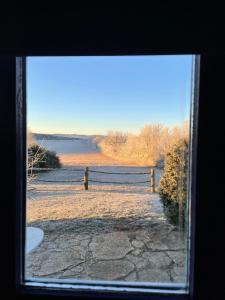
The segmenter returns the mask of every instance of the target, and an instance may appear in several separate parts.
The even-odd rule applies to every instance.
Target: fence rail
[[[122,172],[124,173],[118,172],[109,172],[103,171],[89,170],[89,172],[102,173],[107,174],[111,174],[126,175],[142,175],[149,174],[149,172],[128,172],[130,173]]]
[[[84,171],[84,169],[82,168],[32,168],[31,170],[27,170],[31,172],[32,171],[39,171],[37,172],[42,171],[51,171],[55,170],[60,171],[66,171],[64,170],[69,171],[67,170],[72,171],[76,171],[74,172],[80,171]]]
[[[101,171],[89,169],[89,167],[85,167],[84,169],[80,168],[62,168],[58,169],[52,168],[33,168],[33,171],[49,171],[54,170],[61,171],[59,170],[79,171],[83,171],[84,173],[84,177],[80,179],[74,180],[47,180],[37,179],[38,182],[61,183],[74,183],[83,182],[84,188],[86,190],[88,190],[89,184],[89,182],[101,183],[106,184],[119,184],[117,185],[126,184],[135,184],[150,183],[150,192],[155,192],[155,170],[154,168],[150,168],[149,172],[113,172]],[[92,179],[88,178],[90,173],[95,173],[117,175],[149,175],[149,180],[141,181],[122,181],[124,182],[116,181],[104,181]]]
[[[90,180],[89,178],[89,182],[95,182],[102,183],[117,184],[136,184],[147,183],[148,182],[149,184],[150,180],[138,182],[116,182],[104,181]]]
[[[39,179],[36,181],[41,182],[48,182],[52,183],[55,182],[62,183],[66,183],[69,182],[67,183],[73,182],[71,183],[79,182],[83,182],[83,179],[77,180],[41,180]]]

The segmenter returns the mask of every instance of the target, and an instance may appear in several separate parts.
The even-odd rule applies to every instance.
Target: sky
[[[191,98],[192,55],[183,55],[169,56],[110,56],[56,57],[28,57],[27,62],[27,111],[28,127],[32,132],[41,133],[88,134],[105,134],[111,130],[115,130],[136,133],[146,124],[160,123],[166,126],[173,126],[181,124],[185,120],[189,119]]]

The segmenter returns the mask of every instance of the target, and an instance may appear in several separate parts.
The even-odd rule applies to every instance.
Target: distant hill
[[[34,133],[33,135],[35,140],[73,140],[90,139],[90,138],[93,139],[98,138],[100,139],[104,137],[103,135],[87,135],[69,134],[48,134]]]
[[[80,138],[72,136],[63,135],[59,134],[55,135],[57,134],[46,134],[34,133],[34,135],[33,135],[35,140],[75,140],[80,139]]]

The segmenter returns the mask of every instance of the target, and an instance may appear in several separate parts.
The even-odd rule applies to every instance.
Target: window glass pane
[[[117,282],[158,283],[187,284],[188,225],[188,201],[190,126],[192,67],[192,56],[164,56],[34,57],[27,58],[27,202],[25,279],[59,279],[63,281],[80,280]]]

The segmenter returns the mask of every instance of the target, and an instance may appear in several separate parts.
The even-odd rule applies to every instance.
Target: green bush
[[[28,162],[29,168],[57,168],[61,167],[61,164],[59,158],[54,151],[50,151],[42,147],[37,144],[32,144],[28,149]]]
[[[185,224],[186,213],[187,193],[187,185],[188,163],[188,144],[186,140],[182,140],[177,143],[172,147],[171,151],[166,154],[165,160],[164,173],[160,180],[158,189],[164,208],[165,215],[172,224],[176,225],[180,224],[183,228]]]

